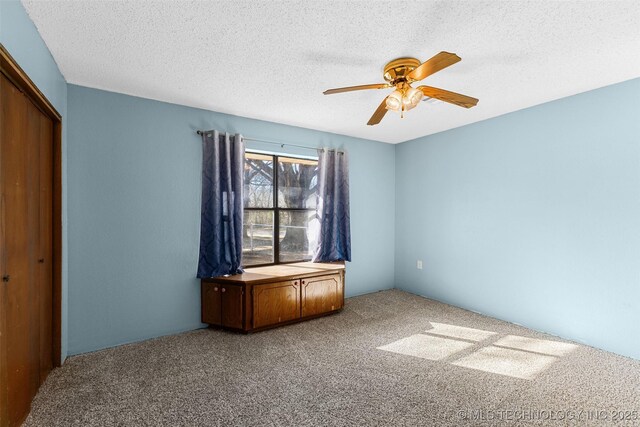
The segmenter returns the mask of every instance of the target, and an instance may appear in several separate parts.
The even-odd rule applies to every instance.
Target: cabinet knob
[[[44,263],[45,261],[45,259],[43,258],[41,258],[39,259],[38,260],[39,263]]]
[[[227,289],[223,288],[221,290],[223,293],[227,291],[225,290]]]
[[[214,291],[218,292],[216,291],[218,291],[218,287],[214,287]]]
[[[2,276],[2,281],[6,283],[10,281],[10,275],[6,275]]]
[[[305,284],[305,281],[303,280],[300,282],[303,284]]]

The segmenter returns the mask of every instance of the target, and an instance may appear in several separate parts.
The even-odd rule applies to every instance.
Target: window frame
[[[310,161],[315,161],[317,166],[318,158],[308,157],[301,156],[263,152],[255,150],[245,150],[245,154],[255,154],[272,157],[273,167],[273,208],[255,208],[245,207],[243,202],[243,214],[247,211],[264,211],[273,212],[274,218],[273,232],[272,236],[273,244],[273,262],[247,265],[242,264],[242,267],[250,268],[297,263],[310,261],[310,259],[304,259],[288,261],[280,261],[280,244],[279,240],[280,226],[280,211],[288,212],[286,211],[301,212],[306,211],[316,212],[318,208],[280,208],[278,205],[278,171],[277,167],[279,158],[284,158]]]

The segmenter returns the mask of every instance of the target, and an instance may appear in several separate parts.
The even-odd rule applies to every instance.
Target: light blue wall
[[[47,47],[20,2],[16,0],[0,0],[0,41],[8,51],[57,110],[63,118],[62,159],[63,193],[62,216],[63,214],[62,295],[62,358],[66,358],[67,350],[67,243],[66,226],[67,222],[66,197],[66,155],[67,137],[66,126],[67,104],[67,85]]]
[[[640,358],[640,242],[640,78],[577,95],[460,128],[400,144],[396,152],[396,287],[631,357]],[[424,260],[424,270],[416,270],[416,259]]]
[[[157,336],[201,327],[199,283],[195,278],[199,245],[201,170],[201,143],[195,129],[217,129],[252,137],[311,146],[345,147],[350,154],[353,260],[347,267],[346,295],[350,296],[394,287],[394,213],[395,147],[391,145],[223,114],[71,85],[69,85],[68,205],[69,211],[69,353],[74,354]],[[248,148],[274,150],[272,145],[259,145],[249,142]],[[290,154],[314,154],[307,150],[286,149]]]

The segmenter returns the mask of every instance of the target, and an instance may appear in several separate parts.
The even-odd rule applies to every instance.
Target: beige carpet
[[[250,335],[244,335],[205,329],[73,357],[49,376],[35,400],[26,426],[385,426],[542,425],[640,425],[640,362],[580,345],[400,291],[392,290],[348,299],[344,312],[317,320]]]

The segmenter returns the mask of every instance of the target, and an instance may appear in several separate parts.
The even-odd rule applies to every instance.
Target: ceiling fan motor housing
[[[415,58],[407,57],[402,57],[389,62],[384,68],[384,79],[389,82],[393,83],[399,80],[406,80],[407,75],[421,64],[420,60]]]

